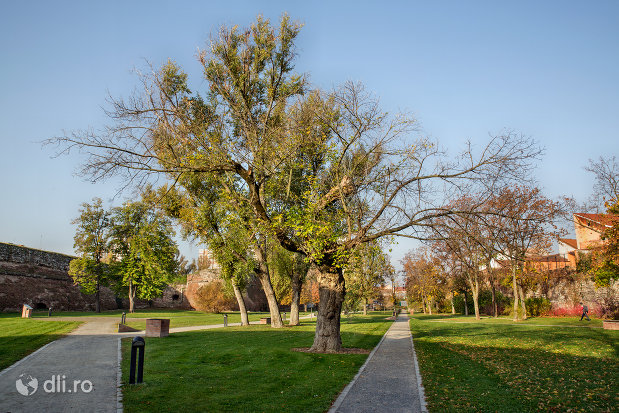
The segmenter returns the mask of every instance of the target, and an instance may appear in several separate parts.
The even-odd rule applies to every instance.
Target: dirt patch
[[[370,350],[358,348],[344,348],[339,352],[335,352],[323,353],[310,351],[310,348],[291,348],[292,351],[308,353],[323,354],[368,354],[372,351]]]

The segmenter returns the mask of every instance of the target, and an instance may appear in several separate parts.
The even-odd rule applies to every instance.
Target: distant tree
[[[346,281],[347,289],[347,300],[354,302],[363,301],[363,314],[367,314],[367,310],[369,302],[378,296],[380,286],[386,282],[386,277],[392,273],[393,269],[386,254],[385,255],[377,242],[359,245],[351,255],[350,260],[344,270],[344,277]]]
[[[293,253],[284,249],[278,244],[273,246],[271,253],[270,266],[274,272],[273,276],[278,279],[280,293],[279,295],[281,304],[290,305],[291,309],[290,312],[289,325],[293,326],[300,325],[299,316],[302,287],[310,267],[303,254],[297,253]]]
[[[174,233],[170,221],[155,212],[142,202],[127,202],[121,207],[114,208],[112,212],[110,231],[111,250],[113,259],[112,267],[116,277],[117,289],[127,291],[130,304],[129,312],[134,312],[135,298],[150,300],[161,295],[163,291],[173,277],[177,269],[177,264],[175,257],[179,252],[173,239]]]
[[[406,279],[406,285],[407,293],[410,301],[418,300],[422,302],[423,313],[427,311],[432,315],[432,308],[436,298],[440,295],[445,284],[438,260],[431,255],[427,247],[421,247],[406,254],[402,262]]]
[[[78,283],[82,291],[87,294],[95,294],[97,314],[101,311],[100,296],[100,286],[107,283],[107,266],[102,262],[109,250],[108,237],[109,237],[110,213],[103,208],[101,199],[95,197],[91,204],[83,202],[79,217],[71,222],[78,227],[74,239],[74,248],[79,257],[70,262],[69,274],[77,285]]]
[[[600,211],[604,210],[606,204],[614,205],[619,199],[619,164],[615,156],[607,157],[600,156],[598,161],[589,160],[589,164],[585,168],[585,170],[594,174],[595,178],[595,182],[593,188],[592,202],[596,207]]]
[[[531,187],[516,187],[509,189],[505,189],[491,201],[489,208],[493,211],[495,219],[491,228],[493,232],[492,236],[497,242],[497,249],[511,262],[513,292],[514,296],[514,319],[518,320],[521,316],[526,319],[526,313],[525,298],[522,285],[526,274],[525,265],[528,256],[545,254],[549,249],[552,242],[559,234],[554,223],[562,212],[560,204],[545,197],[540,189]],[[521,311],[517,308],[520,301]]]

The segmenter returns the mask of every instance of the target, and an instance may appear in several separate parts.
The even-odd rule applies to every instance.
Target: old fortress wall
[[[57,310],[91,311],[95,309],[95,296],[83,294],[68,274],[69,264],[74,257],[68,255],[40,250],[12,244],[0,243],[0,311],[21,311],[23,304],[28,304],[36,310],[45,310],[50,308]],[[151,303],[138,299],[135,306],[144,308],[150,305],[157,307],[189,308],[188,302],[182,298],[183,293],[172,286],[164,291],[163,297],[156,299]],[[101,287],[101,310],[111,310],[121,308],[128,308],[128,300],[124,298],[117,298],[111,289]]]

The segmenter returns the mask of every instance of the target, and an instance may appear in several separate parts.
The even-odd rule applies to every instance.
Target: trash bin
[[[164,337],[169,335],[170,319],[146,319],[146,337]]]
[[[22,318],[30,318],[32,313],[33,308],[30,306],[26,304],[24,304],[22,310]]]

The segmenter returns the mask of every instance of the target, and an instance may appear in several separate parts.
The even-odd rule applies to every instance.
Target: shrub
[[[224,289],[221,282],[214,281],[204,285],[199,288],[196,293],[196,308],[201,311],[219,313],[223,311],[234,307],[234,300],[226,296]]]
[[[552,307],[551,303],[547,298],[541,297],[532,297],[534,298],[529,298],[525,300],[525,306],[527,310],[528,315],[536,317],[539,316],[543,316],[548,315],[551,311]]]
[[[596,303],[596,313],[599,313],[600,318],[608,319],[619,320],[619,300],[615,297],[611,296],[607,297]]]

